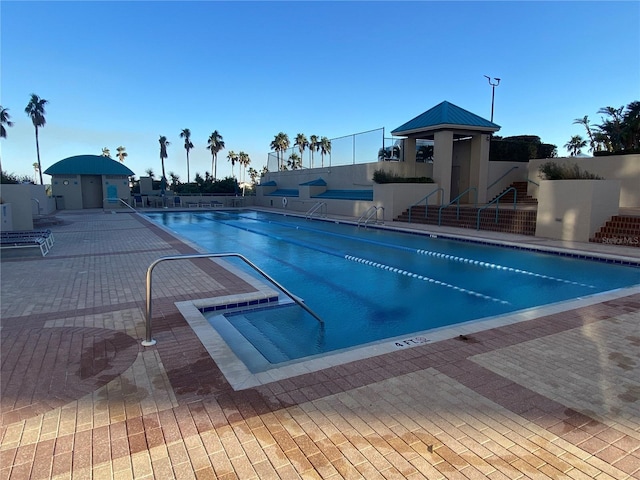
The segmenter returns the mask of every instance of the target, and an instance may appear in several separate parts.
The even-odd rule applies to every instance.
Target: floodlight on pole
[[[490,76],[484,75],[487,79],[489,83],[492,87],[492,91],[491,112],[491,122],[493,122],[494,112],[494,105],[495,91],[495,87],[499,85],[501,79],[495,77],[492,79],[496,82],[492,84],[492,80]]]

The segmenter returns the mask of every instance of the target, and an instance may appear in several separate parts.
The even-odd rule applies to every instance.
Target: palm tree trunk
[[[190,172],[189,171],[189,153],[187,149],[187,183],[189,183]]]
[[[36,143],[37,154],[38,168],[39,172],[40,184],[43,185],[43,181],[41,163],[40,158],[39,147],[39,143],[38,128],[36,125],[35,129]]]
[[[215,155],[214,153],[213,171],[213,180],[215,181],[217,177],[217,152]]]

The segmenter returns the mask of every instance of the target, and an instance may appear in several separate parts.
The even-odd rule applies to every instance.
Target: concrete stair
[[[615,215],[601,227],[594,237],[589,242],[634,247],[640,248],[640,216],[624,215]]]
[[[498,223],[496,223],[496,209],[494,205],[480,212],[480,222],[479,229],[483,230],[535,236],[537,209],[527,209],[499,208]],[[460,206],[460,213],[458,219],[456,206],[452,205],[443,210],[440,225],[462,228],[476,229],[478,208],[471,206]],[[425,205],[412,207],[410,223],[438,225],[439,215],[439,206],[429,206],[425,217]],[[408,209],[394,220],[404,222],[409,222],[409,211]]]

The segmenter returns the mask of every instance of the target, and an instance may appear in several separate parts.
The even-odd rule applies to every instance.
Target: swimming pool
[[[300,307],[290,304],[250,311],[226,312],[223,327],[219,328],[220,312],[212,312],[207,315],[233,349],[240,332],[271,365],[445,326],[498,315],[640,284],[640,268],[555,255],[372,228],[364,229],[349,224],[323,221],[309,221],[299,217],[244,210],[234,211],[149,213],[148,217],[210,252],[236,252],[244,255],[300,298],[325,321],[324,327]],[[253,370],[261,370],[265,366],[236,351]]]

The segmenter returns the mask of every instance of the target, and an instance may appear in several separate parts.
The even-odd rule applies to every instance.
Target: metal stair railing
[[[152,262],[147,271],[146,278],[146,302],[145,339],[140,343],[144,346],[152,346],[156,344],[156,340],[152,339],[152,328],[151,324],[152,314],[152,277],[153,269],[160,263],[166,261],[196,259],[201,258],[212,258],[235,257],[239,258],[263,277],[274,285],[292,300],[319,321],[323,327],[325,322],[312,310],[278,282],[241,254],[235,253],[206,253],[204,254],[192,254],[162,257]]]
[[[505,177],[512,171],[521,167],[517,166],[513,166],[507,171],[497,179],[493,182],[487,187],[487,191]]]
[[[103,210],[106,210],[105,205],[104,207],[105,202],[112,203],[116,203],[120,202],[121,203],[128,208],[137,213],[137,210],[129,204],[123,200],[119,198],[104,198],[103,201]]]
[[[319,212],[319,217],[326,218],[327,216],[327,206],[326,202],[318,202],[312,206],[307,212],[304,217],[309,220],[312,219],[313,215]]]
[[[514,187],[510,187],[510,188],[506,190],[486,205],[477,210],[477,214],[476,229],[479,230],[480,228],[480,215],[483,210],[489,207],[493,204],[496,203],[495,223],[498,224],[499,214],[499,200],[509,192],[514,191],[513,209],[515,212],[516,208],[517,196],[517,191]]]
[[[375,224],[383,223],[384,219],[384,207],[372,206],[366,210],[360,217],[357,223],[357,227],[359,228],[364,219],[364,225],[366,229],[366,227],[370,219],[375,215]],[[378,213],[381,209],[383,213],[383,218],[381,223],[378,217]]]
[[[463,196],[472,191],[474,191],[476,195],[476,198],[474,203],[474,207],[477,207],[477,198],[478,196],[476,187],[470,187],[455,198],[446,205],[440,207],[438,215],[438,225],[441,226],[441,220],[442,210],[450,206],[455,203],[457,204],[457,209],[456,220],[459,220],[460,206],[460,200]]]
[[[409,207],[408,212],[408,223],[411,223],[412,207],[417,206],[423,202],[424,200],[425,204],[425,218],[427,218],[428,214],[428,198],[432,195],[439,192],[440,190],[444,195],[444,190],[441,186],[435,190],[427,195],[423,198]]]

